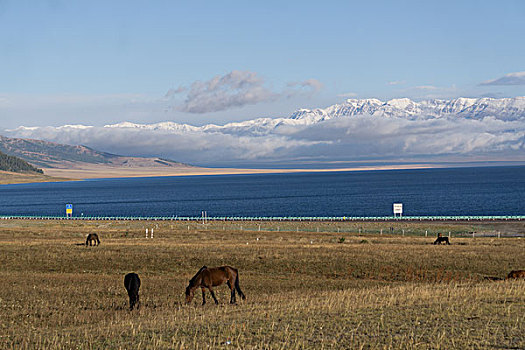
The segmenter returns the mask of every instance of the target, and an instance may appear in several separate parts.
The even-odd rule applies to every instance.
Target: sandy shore
[[[140,167],[134,168],[112,167],[100,165],[94,165],[87,167],[71,169],[43,168],[45,174],[54,177],[73,179],[120,178],[127,177],[145,177],[168,176],[214,175],[241,174],[289,173],[310,172],[329,172],[352,171],[383,170],[406,169],[414,169],[435,168],[437,165],[423,164],[417,164],[401,165],[356,167],[331,169],[253,169],[231,168],[212,168],[190,167],[168,167],[164,168],[156,167]]]

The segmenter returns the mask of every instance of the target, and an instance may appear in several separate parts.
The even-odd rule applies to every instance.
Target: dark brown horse
[[[525,270],[512,270],[508,275],[506,279],[517,279],[524,278],[525,280]]]
[[[95,233],[92,233],[88,234],[85,245],[87,246],[90,245],[90,246],[95,245],[95,246],[100,244],[100,241],[98,235]]]
[[[444,243],[448,245],[450,245],[449,238],[447,237],[443,237],[441,233],[438,233],[437,239],[433,242],[434,245]]]
[[[208,288],[216,304],[218,304],[218,301],[214,294],[213,287],[219,286],[225,282],[226,282],[231,291],[230,303],[232,304],[236,303],[236,297],[235,292],[236,290],[244,301],[246,298],[239,285],[239,277],[238,270],[229,266],[225,266],[210,268],[203,266],[191,279],[187,288],[186,289],[186,300],[189,304],[193,299],[195,290],[200,287],[202,292],[203,302],[203,306],[206,302],[205,295],[205,288]]]
[[[130,311],[133,310],[134,306],[137,305],[137,310],[140,306],[139,299],[140,277],[135,273],[128,273],[124,279],[124,284],[129,296]]]

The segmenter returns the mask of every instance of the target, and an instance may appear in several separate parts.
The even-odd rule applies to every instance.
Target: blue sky
[[[149,123],[169,120],[197,125],[249,119],[261,116],[285,116],[297,108],[322,107],[343,101],[347,97],[389,99],[395,97],[408,97],[414,99],[492,96],[509,97],[525,95],[525,60],[525,1],[270,1],[258,2],[236,1],[20,1],[0,0],[0,129],[19,126],[75,124],[96,125],[126,121]],[[191,108],[187,101],[209,88],[213,78],[229,77],[230,72],[244,72],[227,81],[221,91],[238,88],[238,84],[250,84],[246,93],[251,97],[218,106],[213,104],[205,108]],[[199,95],[193,102],[205,103],[210,101]]]

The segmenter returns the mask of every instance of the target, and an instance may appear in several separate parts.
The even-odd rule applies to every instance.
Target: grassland
[[[525,238],[468,237],[468,232],[525,232],[524,223],[480,224],[403,224],[395,227],[395,232],[405,231],[405,235],[378,234],[380,224],[302,223],[300,229],[284,223],[264,223],[258,232],[258,223],[245,223],[242,231],[239,223],[203,224],[175,224],[167,222],[78,222],[1,220],[0,228],[0,348],[11,349],[47,348],[68,349],[148,349],[158,348],[181,349],[231,348],[286,349],[304,348],[397,349],[525,349],[525,281],[486,281],[485,276],[503,277],[512,269],[525,268]],[[208,295],[208,305],[201,306],[200,291],[190,306],[184,303],[183,293],[189,279],[203,265],[214,266],[230,264],[240,270],[240,284],[248,299],[229,306],[229,294],[225,285],[215,289],[221,305],[215,306]],[[142,279],[140,310],[128,312],[127,295],[122,283],[125,273],[135,271]],[[433,246],[433,237],[415,236],[423,231],[453,233],[452,246]],[[82,247],[86,234],[95,231],[101,236],[102,244],[98,247]],[[144,239],[144,228],[155,228],[154,239]]]
[[[51,182],[66,181],[71,180],[67,178],[53,177],[47,175],[39,174],[19,173],[0,171],[0,185],[5,184],[33,183],[40,182]]]

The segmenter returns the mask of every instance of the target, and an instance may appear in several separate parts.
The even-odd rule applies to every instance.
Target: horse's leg
[[[205,305],[206,301],[205,298],[205,288],[203,287],[201,287],[203,301],[202,305]]]
[[[237,273],[235,277],[235,283],[234,281],[235,287],[238,293],[243,300],[247,299],[246,298],[243,292],[241,291],[239,281],[239,274]]]
[[[208,288],[215,302],[215,304],[219,305],[217,304],[219,304],[217,299],[211,286],[209,287]]]
[[[227,284],[231,291],[231,297],[230,302],[231,304],[235,304],[236,302],[235,288],[234,287],[232,283],[231,283],[228,279]]]

